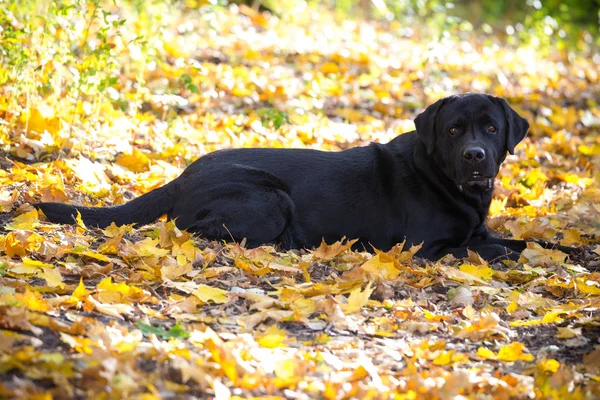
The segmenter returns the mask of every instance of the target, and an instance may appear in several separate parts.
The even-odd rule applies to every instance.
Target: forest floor
[[[190,10],[152,1],[142,10],[105,2],[75,2],[75,8],[52,4],[34,19],[14,4],[0,12],[4,50],[0,73],[0,207],[3,230],[0,234],[0,398],[214,398],[272,396],[276,398],[387,398],[412,399],[500,398],[597,399],[600,393],[600,54],[583,40],[575,51],[522,43],[511,45],[500,37],[471,32],[468,24],[453,28],[452,34],[435,35],[397,23],[341,21],[329,13],[306,9],[278,18],[243,7]],[[275,245],[246,250],[242,244],[208,241],[177,229],[171,220],[139,228],[114,226],[101,230],[78,225],[60,226],[49,223],[30,205],[39,201],[60,201],[91,205],[117,205],[174,179],[193,159],[216,149],[236,147],[306,147],[333,151],[389,139],[414,129],[413,117],[439,97],[474,90],[504,97],[532,125],[528,136],[506,160],[498,176],[488,224],[498,235],[542,239],[583,248],[573,256],[532,246],[523,252],[519,261],[489,265],[477,256],[431,262],[415,257],[416,248],[371,253],[351,251],[349,242],[323,244],[319,249],[284,252]]]

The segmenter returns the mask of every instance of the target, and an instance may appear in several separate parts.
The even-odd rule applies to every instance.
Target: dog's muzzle
[[[485,191],[493,189],[494,177],[487,177],[483,176],[480,172],[476,171],[466,180],[465,184],[457,184],[458,189],[462,192],[466,188],[478,188]]]

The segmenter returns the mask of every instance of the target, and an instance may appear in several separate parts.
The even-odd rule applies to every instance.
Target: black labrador
[[[317,247],[323,238],[328,244],[343,237],[359,239],[360,248],[386,250],[405,239],[408,245],[424,243],[418,255],[435,260],[449,253],[457,257],[466,257],[468,248],[479,253],[486,261],[501,258],[516,259],[526,246],[526,241],[495,238],[488,233],[485,223],[499,166],[526,134],[530,124],[512,109],[505,100],[487,95],[471,93],[444,98],[431,105],[415,119],[416,131],[400,135],[387,144],[376,143],[339,152],[327,152],[304,149],[235,149],[216,151],[198,159],[173,181],[123,205],[97,208],[54,203],[36,204],[53,223],[73,223],[78,210],[87,226],[105,227],[111,224],[148,224],[165,214],[176,221],[178,228],[198,233],[207,238],[242,241],[245,237],[250,247],[279,241],[285,249]]]

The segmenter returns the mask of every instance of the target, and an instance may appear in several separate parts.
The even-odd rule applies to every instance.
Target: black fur
[[[93,208],[53,203],[41,203],[37,205],[52,222],[71,223],[78,210],[89,226],[105,227],[111,224],[147,224],[164,214],[176,219],[177,226],[213,239],[246,239],[249,246],[279,241],[286,249],[318,246],[323,238],[329,243],[344,237],[360,239],[359,246],[369,250],[374,248],[386,250],[405,239],[408,245],[424,243],[419,255],[435,260],[449,253],[459,257],[467,256],[467,247],[489,260],[504,257],[516,259],[526,245],[524,241],[496,239],[490,236],[485,225],[492,194],[491,185],[504,158],[526,134],[529,125],[504,100],[481,94],[467,94],[442,99],[427,109],[415,119],[417,131],[403,134],[386,144],[374,144],[338,152],[328,152],[300,149],[235,149],[218,151],[201,157],[172,182],[121,206]],[[469,152],[483,159],[467,158]]]

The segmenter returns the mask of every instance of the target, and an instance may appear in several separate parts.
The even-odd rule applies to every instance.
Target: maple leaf
[[[400,272],[395,266],[393,258],[382,253],[378,253],[360,267],[363,270],[369,272],[371,277],[376,280],[386,280],[395,279]]]
[[[176,259],[171,258],[167,258],[163,261],[163,265],[160,269],[162,279],[172,280],[184,275],[191,273],[193,270],[192,264],[188,260],[183,254],[179,254]]]
[[[5,225],[4,230],[20,230],[29,231],[33,230],[40,225],[38,213],[37,209],[34,209],[13,218],[11,222]]]
[[[318,261],[330,261],[337,256],[351,248],[359,239],[347,240],[344,237],[343,239],[332,244],[327,246],[326,241],[322,240],[321,244],[317,249],[312,252],[314,259]]]
[[[559,250],[545,249],[537,243],[532,242],[528,242],[527,247],[521,254],[521,258],[523,262],[527,262],[535,265],[550,266],[563,263],[568,255]]]

